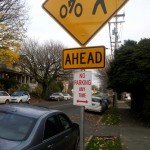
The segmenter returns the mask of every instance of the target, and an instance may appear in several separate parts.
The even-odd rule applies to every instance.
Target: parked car
[[[19,103],[24,102],[30,103],[31,97],[30,99],[30,94],[26,91],[17,91],[12,94],[11,95],[11,101],[9,102],[15,102]]]
[[[56,100],[57,101],[64,100],[64,95],[61,93],[53,93],[49,96],[49,100]]]
[[[101,96],[102,99],[105,100],[108,105],[111,103],[111,100],[109,96]]]
[[[111,102],[111,98],[105,94],[104,93],[100,93],[98,94],[92,95],[98,97],[99,97],[104,100],[107,105],[107,108]]]
[[[106,105],[104,101],[101,99],[103,98],[92,96],[92,105],[90,106],[85,106],[85,110],[87,111],[100,112],[101,113],[105,111],[106,109]]]
[[[80,133],[78,124],[74,123],[69,119],[67,115],[60,111],[41,107],[24,104],[16,105],[17,104],[13,104],[0,106],[0,150],[34,150],[51,150],[49,149],[58,150],[73,150],[77,149],[79,138]]]
[[[71,99],[71,95],[67,93],[63,93],[64,99],[65,100],[70,100]]]
[[[10,96],[7,92],[3,91],[0,91],[0,103],[9,103],[11,101],[11,97]]]

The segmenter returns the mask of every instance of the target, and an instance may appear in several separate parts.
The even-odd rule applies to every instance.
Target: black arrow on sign
[[[105,0],[97,0],[94,6],[92,14],[95,15],[98,5],[100,4],[103,10],[104,14],[108,13],[107,12],[106,7],[104,1]]]

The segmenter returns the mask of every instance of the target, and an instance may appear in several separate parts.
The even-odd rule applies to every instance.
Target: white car
[[[64,99],[65,100],[70,100],[71,99],[71,95],[67,93],[63,93]]]
[[[11,101],[11,97],[10,96],[7,92],[3,91],[0,91],[0,103],[9,103]]]
[[[31,98],[30,97],[29,93],[26,91],[18,91],[14,92],[11,96],[11,102],[15,102],[19,103],[24,102],[30,103]]]
[[[106,108],[103,100],[99,97],[94,97],[93,95],[92,100],[92,105],[90,106],[85,106],[85,111],[101,112],[99,113],[101,113],[105,111]]]
[[[49,100],[58,100],[56,101],[64,100],[64,97],[62,93],[53,93],[49,95]]]

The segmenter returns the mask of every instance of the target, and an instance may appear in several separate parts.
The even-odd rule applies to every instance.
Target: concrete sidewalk
[[[107,125],[98,125],[96,126],[96,130],[93,134],[93,136],[120,136],[123,147],[123,150],[150,150],[150,128],[146,127],[138,117],[138,115],[132,112],[127,104],[122,101],[118,101],[117,103],[119,111],[119,113],[121,117],[121,123],[119,126]]]
[[[119,114],[120,112],[121,118],[120,135],[121,140],[122,142],[125,146],[125,150],[150,150],[150,128],[149,128],[143,123],[142,122],[137,114],[133,113],[130,109],[126,103],[122,102],[118,102]]]

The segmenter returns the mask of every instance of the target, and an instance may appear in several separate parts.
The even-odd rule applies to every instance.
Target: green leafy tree
[[[148,99],[146,98],[150,93],[150,73],[149,75],[150,69],[150,62],[149,64],[150,58],[150,39],[140,39],[142,40],[138,42],[129,40],[124,43],[126,44],[123,45],[115,52],[114,59],[110,64],[110,68],[108,72],[109,83],[109,87],[113,88],[115,90],[120,93],[121,92],[125,92],[123,91],[130,92],[132,95],[132,99],[131,108],[137,111],[141,111],[145,110],[146,103],[150,104]]]

